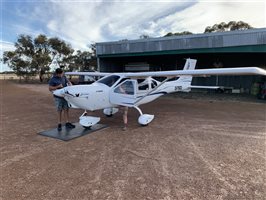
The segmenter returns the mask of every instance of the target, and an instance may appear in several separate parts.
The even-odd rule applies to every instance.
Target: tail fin
[[[183,70],[194,70],[196,65],[197,60],[188,58],[187,60],[186,58],[186,62],[184,67]]]
[[[186,62],[184,67],[183,70],[194,70],[196,65],[197,60],[188,58],[187,60],[186,58]],[[183,84],[187,86],[190,86],[192,81],[192,76],[181,76],[177,81],[182,83]]]

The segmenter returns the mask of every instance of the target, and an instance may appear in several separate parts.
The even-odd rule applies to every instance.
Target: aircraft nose
[[[66,93],[65,88],[61,88],[63,89],[58,89],[54,91],[53,92],[54,95],[60,97],[64,97],[65,95],[65,91]]]

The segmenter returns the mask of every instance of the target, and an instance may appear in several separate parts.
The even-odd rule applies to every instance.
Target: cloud
[[[0,59],[4,58],[3,57],[3,53],[6,51],[13,51],[15,48],[13,43],[6,41],[1,41],[0,39],[0,55],[1,55]],[[11,70],[10,69],[7,65],[1,62],[0,67],[0,72],[7,71]]]
[[[249,23],[255,27],[265,27],[265,2],[261,1],[256,1],[252,2],[246,1],[213,1],[188,2],[182,1],[150,1],[146,2],[140,1],[100,1],[90,2],[86,1],[78,2],[67,2],[61,1],[52,3],[51,8],[56,15],[47,22],[47,28],[51,35],[60,34],[65,40],[70,41],[74,47],[85,49],[89,43],[126,39],[136,39],[143,34],[147,34],[153,37],[162,36],[169,32],[173,32],[190,31],[194,33],[202,33],[206,27],[216,23],[242,20]]]
[[[0,39],[0,51],[4,52],[5,51],[11,51],[15,49],[15,47],[13,43],[6,41],[1,41]]]
[[[19,34],[30,34],[34,36],[41,34],[45,34],[49,37],[58,37],[63,39],[77,49],[86,50],[91,43],[127,39],[138,39],[140,35],[146,34],[152,37],[159,37],[164,35],[169,32],[173,32],[190,31],[194,33],[202,33],[206,27],[216,23],[242,20],[250,24],[255,27],[266,27],[266,5],[265,1],[250,1],[246,0],[236,1],[193,1],[149,0],[145,1],[137,0],[132,1],[126,0],[105,1],[95,0],[96,1],[89,0],[75,1],[67,0],[55,1],[28,1],[17,3],[10,1],[4,3],[3,16],[5,16],[3,26],[5,27],[3,35],[4,40],[12,41],[9,37],[13,36],[13,42]]]
[[[203,2],[196,4],[183,12],[180,13],[183,19],[181,22],[181,26],[185,26],[191,30],[196,33],[202,33],[207,26],[213,25],[217,23],[233,21],[244,21],[255,27],[260,28],[266,26],[265,11],[266,2],[240,2],[234,1],[232,2]],[[183,16],[190,16],[190,18],[186,17]]]
[[[57,13],[56,17],[51,18],[47,24],[50,35],[59,34],[63,35],[64,39],[68,41],[72,41],[73,46],[81,48],[87,48],[88,43],[125,39],[136,39],[142,34],[149,34],[153,36],[156,36],[155,30],[151,29],[159,19],[168,16],[169,14],[177,12],[191,5],[192,3],[155,2],[151,3],[135,1],[136,2],[100,2],[78,2],[73,3],[55,2],[52,4],[50,9],[52,9],[54,13]]]

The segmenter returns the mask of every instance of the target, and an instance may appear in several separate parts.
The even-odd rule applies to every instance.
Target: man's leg
[[[60,131],[62,130],[62,123],[61,125],[62,121],[62,110],[58,111],[58,125],[57,130]]]
[[[124,107],[123,109],[124,109],[123,115],[123,119],[124,125],[123,130],[126,130],[128,121],[127,116],[128,111],[128,107]]]
[[[57,111],[58,119],[58,123],[57,130],[60,131],[62,130],[62,124],[61,126],[62,120],[62,107],[61,102],[59,98],[54,98],[55,102],[55,104]]]
[[[67,124],[69,121],[69,109],[64,109],[64,117]]]
[[[58,110],[60,111],[57,111],[58,115],[58,124],[61,124],[62,122],[62,110]]]
[[[68,104],[66,100],[64,100],[64,107],[63,105],[64,111],[64,115],[66,123],[66,127],[69,128],[75,128],[75,125],[71,124],[69,121],[69,109]]]

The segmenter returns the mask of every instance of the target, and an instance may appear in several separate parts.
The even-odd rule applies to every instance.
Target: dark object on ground
[[[65,128],[75,128],[75,125],[74,125],[69,122],[67,122],[65,126],[67,127]]]
[[[60,124],[58,124],[57,131],[61,131],[62,129],[62,125]]]
[[[37,134],[39,134],[45,136],[54,138],[59,139],[65,141],[67,141],[80,137],[96,131],[107,127],[107,125],[101,124],[97,124],[89,128],[85,128],[78,123],[74,123],[76,127],[72,129],[70,129],[65,126],[63,126],[61,131],[58,131],[56,128],[51,130],[43,131]]]

